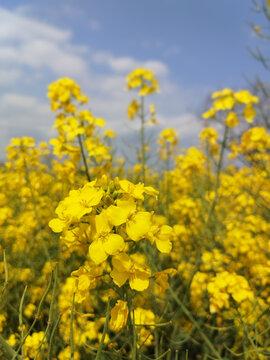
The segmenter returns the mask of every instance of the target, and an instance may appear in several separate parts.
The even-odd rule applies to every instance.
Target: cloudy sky
[[[262,19],[252,11],[252,0],[246,0],[56,0],[32,0],[28,1],[16,0],[1,0],[0,5],[0,158],[3,159],[3,150],[8,143],[11,137],[26,136],[34,136],[39,142],[53,136],[52,126],[54,117],[51,113],[46,95],[48,84],[60,77],[70,77],[77,81],[90,99],[89,105],[95,116],[105,118],[109,127],[114,129],[119,135],[126,138],[132,129],[126,115],[126,106],[132,98],[132,94],[125,92],[125,76],[136,67],[141,66],[154,70],[160,80],[161,94],[153,96],[150,102],[155,102],[161,127],[175,127],[179,132],[180,141],[183,145],[195,142],[200,128],[199,114],[207,97],[212,91],[225,87],[242,88],[246,86],[246,77],[253,78],[257,74],[265,78],[268,74],[264,72],[262,66],[251,57],[247,49],[267,45],[258,41],[247,22],[261,24]]]

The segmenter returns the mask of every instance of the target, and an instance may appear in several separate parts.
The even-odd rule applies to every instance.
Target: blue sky
[[[225,87],[242,88],[247,86],[245,77],[253,78],[256,73],[265,80],[268,75],[260,64],[253,59],[246,48],[264,47],[268,44],[258,40],[246,22],[250,21],[261,26],[263,19],[252,11],[252,0],[59,0],[43,0],[19,1],[1,0],[0,12],[0,154],[8,143],[11,137],[24,136],[33,136],[38,140],[43,140],[53,136],[52,127],[53,119],[46,96],[47,85],[60,77],[71,77],[79,83],[86,94],[90,96],[90,107],[97,117],[104,117],[109,127],[125,138],[132,129],[126,117],[126,107],[133,95],[124,91],[126,75],[134,68],[140,66],[153,69],[159,78],[162,93],[148,100],[156,104],[160,127],[174,127],[178,130],[181,144],[195,143],[200,127],[198,115],[208,94],[215,90]]]

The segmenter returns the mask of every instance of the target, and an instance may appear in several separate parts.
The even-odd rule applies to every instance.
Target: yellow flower
[[[94,236],[94,240],[89,247],[89,255],[92,260],[97,264],[98,264],[106,260],[109,255],[115,255],[124,249],[125,244],[124,243],[124,239],[118,234],[112,232],[113,225],[109,221],[109,217],[108,219],[107,215],[105,211],[95,217],[95,224],[96,232]]]
[[[246,120],[248,123],[252,123],[255,116],[256,116],[256,112],[252,106],[251,104],[247,104],[245,108],[244,107],[243,115]]]
[[[229,96],[233,95],[233,90],[228,88],[225,88],[225,89],[213,93],[212,96],[213,99],[222,97],[227,96]]]
[[[236,95],[234,95],[237,101],[244,104],[258,103],[259,102],[259,98],[258,97],[251,94],[250,93],[248,90],[239,90],[239,91],[234,94]]]
[[[231,128],[236,126],[237,124],[238,126],[239,121],[240,121],[235,112],[229,112],[226,117],[226,118],[225,122],[227,126]]]
[[[150,230],[152,225],[152,214],[148,212],[138,212],[133,215],[129,219],[126,224],[126,231],[131,240],[138,241],[146,237],[146,236]]]
[[[51,106],[52,112],[60,108],[64,108],[66,112],[73,113],[74,111],[74,105],[70,104],[72,97],[76,99],[79,103],[84,103],[88,101],[87,97],[81,93],[80,87],[76,83],[76,82],[68,78],[62,78],[49,85],[49,91],[47,95],[51,100]]]
[[[172,239],[174,231],[173,230],[170,226],[166,225],[162,225],[161,227],[157,226],[155,226],[151,227],[151,228],[146,235],[148,239],[152,242],[155,242],[157,247],[160,252],[169,254],[172,248]]]
[[[8,339],[7,342],[7,343],[13,347],[16,345],[17,341],[15,334],[11,334]]]
[[[156,112],[155,105],[154,104],[150,104],[149,106],[149,110],[151,115],[151,117],[155,116]]]
[[[149,186],[145,187],[144,184],[140,183],[136,184],[136,185],[127,180],[120,180],[119,183],[121,190],[119,190],[120,194],[121,192],[127,194],[128,194],[136,199],[143,200],[144,200],[143,192],[149,195],[157,197],[158,191],[153,188],[154,187]]]
[[[128,107],[127,111],[128,117],[131,120],[135,119],[134,118],[138,113],[141,106],[138,103],[136,99],[132,100],[132,101]]]
[[[34,358],[36,355],[38,349],[45,335],[46,334],[42,331],[38,332],[34,332],[26,338],[25,343],[25,354],[26,358]]]
[[[217,133],[216,129],[209,127],[207,127],[202,130],[200,134],[200,138],[201,142],[209,143],[211,145],[215,145],[217,141],[218,137],[218,133]]]
[[[213,107],[214,105],[215,110],[219,111],[220,110],[229,110],[233,108],[235,104],[235,100],[233,96],[234,95],[227,95],[219,98],[213,102]]]
[[[72,277],[76,278],[76,284],[75,282],[76,288],[76,302],[79,303],[83,302],[88,294],[90,290],[95,288],[97,284],[98,278],[102,275],[103,271],[104,270],[100,267],[94,267],[92,266],[87,262],[77,270],[73,271],[71,274]]]
[[[232,298],[241,306],[242,301],[254,301],[254,296],[253,292],[250,288],[247,280],[242,276],[235,273],[230,273],[227,271],[222,271],[224,272],[217,273],[216,276],[211,279],[207,286],[207,290],[210,296],[210,313],[218,312],[223,308],[229,309],[230,305],[229,299],[231,294]]]
[[[169,276],[171,277],[175,275],[177,273],[176,269],[170,268],[169,268],[159,272],[158,272],[154,274],[155,278],[155,286],[156,284],[158,285],[160,290],[159,292],[162,293],[166,291],[169,287],[169,283],[168,282]]]
[[[29,318],[31,318],[32,315],[36,308],[36,305],[29,303],[26,307],[24,311],[24,315]]]
[[[111,138],[115,138],[116,136],[115,132],[111,129],[107,129],[105,132],[104,130],[103,137]]]
[[[150,104],[149,107],[150,114],[150,118],[147,122],[147,124],[151,125],[155,124],[159,124],[156,118],[155,117],[156,113],[155,106],[154,104]]]
[[[134,70],[128,75],[126,79],[127,83],[127,89],[130,90],[135,88],[139,88],[139,95],[143,96],[145,95],[149,95],[154,92],[159,92],[159,84],[158,80],[154,76],[154,72],[150,70],[148,70],[141,68],[139,68]]]
[[[262,152],[267,151],[270,147],[270,135],[269,135],[264,127],[253,127],[245,132],[242,136],[241,141],[241,151],[244,153],[250,152],[256,150]]]
[[[159,136],[159,142],[162,146],[163,144],[163,142],[161,141],[165,140],[170,143],[176,145],[178,142],[178,138],[177,140],[178,133],[172,128],[167,128],[162,131],[161,132]]]
[[[136,307],[134,311],[134,321],[136,325],[140,325],[136,327],[137,335],[137,336],[140,340],[140,344],[141,343],[145,345],[151,345],[154,339],[150,329],[147,328],[147,325],[154,325],[155,323],[155,317],[154,313],[150,310],[144,309],[140,307]],[[139,343],[136,345],[139,346]]]
[[[111,318],[109,324],[110,327],[113,331],[117,332],[123,328],[126,324],[128,315],[128,309],[127,302],[125,301],[119,300],[118,299],[116,304],[111,311]]]
[[[149,284],[149,278],[151,273],[148,266],[141,265],[132,261],[126,253],[120,253],[112,258],[113,269],[110,274],[115,284],[120,287],[125,284],[127,280],[129,280],[130,288],[138,291],[142,291],[148,288]]]
[[[216,111],[214,108],[212,108],[202,114],[202,116],[205,120],[206,119],[215,117]]]
[[[55,211],[59,218],[52,219],[49,223],[49,225],[54,232],[60,232],[64,229],[68,229],[69,225],[76,223],[86,214],[91,214],[93,207],[98,205],[105,192],[101,189],[94,188],[94,182],[92,182],[87,184],[82,188],[78,190],[74,190],[70,191],[69,196],[59,203],[59,204]]]
[[[71,358],[71,351],[70,346],[65,347],[63,350],[61,350],[58,356],[58,360],[70,360]],[[80,360],[80,355],[78,351],[76,349],[74,352],[74,360]]]

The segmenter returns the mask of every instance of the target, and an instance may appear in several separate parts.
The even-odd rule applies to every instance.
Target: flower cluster
[[[157,78],[155,78],[154,73],[153,71],[141,68],[139,68],[134,70],[126,77],[127,87],[128,90],[135,89],[139,88],[139,95],[142,96],[149,95],[153,93],[154,92],[158,92],[159,90],[159,82]]]
[[[217,112],[222,111],[227,111],[225,119],[225,124],[230,128],[234,127],[238,125],[242,116],[248,123],[252,123],[254,118],[256,114],[256,111],[253,106],[254,104],[258,103],[259,99],[255,96],[251,94],[248,90],[240,90],[235,92],[231,89],[226,88],[220,91],[212,93],[213,107],[206,111],[202,116],[206,119],[215,117]]]
[[[238,359],[256,360],[269,358],[270,250],[269,238],[270,168],[270,135],[266,128],[252,124],[258,99],[248,91],[225,89],[213,94],[213,107],[202,117],[213,118],[213,127],[206,123],[199,136],[198,145],[178,151],[178,132],[172,128],[162,129],[156,140],[159,146],[151,167],[150,146],[144,125],[157,122],[155,105],[145,106],[145,97],[159,90],[158,82],[152,71],[137,68],[127,77],[128,89],[137,89],[141,99],[132,101],[128,109],[129,118],[141,118],[140,144],[137,149],[139,163],[130,168],[109,149],[113,146],[114,130],[106,129],[101,136],[99,130],[106,123],[103,119],[95,118],[90,110],[84,108],[88,100],[76,83],[70,79],[59,79],[48,88],[52,111],[56,112],[55,126],[59,135],[50,141],[53,151],[47,143],[36,144],[33,138],[13,138],[7,148],[7,161],[0,168],[0,333],[0,360],[22,358],[26,359],[81,360],[91,358],[155,359],[186,357],[179,353],[184,346],[189,352],[189,358]],[[246,131],[244,125],[232,130],[244,118],[249,123]],[[218,132],[215,122],[222,126],[223,134]]]
[[[141,202],[145,200],[145,196],[157,198],[157,191],[153,188],[140,183],[136,185],[126,180],[119,180],[109,181],[104,174],[99,183],[95,180],[87,184],[82,188],[70,191],[69,196],[60,202],[56,210],[57,218],[50,220],[49,225],[54,232],[62,232],[61,239],[71,249],[75,247],[83,249],[87,252],[90,264],[72,273],[78,280],[75,291],[79,294],[78,300],[85,300],[87,291],[96,287],[98,278],[111,268],[110,276],[114,284],[121,288],[128,281],[130,289],[138,291],[144,291],[149,287],[151,272],[150,267],[138,260],[138,252],[133,252],[139,249],[143,249],[146,245],[141,242],[146,241],[151,245],[156,244],[157,249],[162,253],[168,254],[172,250],[173,229],[167,225],[156,225],[153,220],[153,213],[140,210]],[[112,319],[115,315],[116,311],[123,312],[123,302],[119,302],[112,311]],[[91,262],[97,266],[101,265],[100,268],[91,266]],[[120,325],[113,325],[117,329]],[[167,276],[165,283],[169,281]]]

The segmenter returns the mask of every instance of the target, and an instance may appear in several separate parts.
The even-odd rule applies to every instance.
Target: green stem
[[[21,343],[23,344],[24,337],[23,322],[23,305],[26,292],[27,288],[27,286],[26,285],[22,296],[22,297],[20,301],[19,310],[19,322],[21,334]],[[24,347],[22,344],[22,356],[24,359]]]
[[[224,156],[224,152],[226,148],[227,144],[227,143],[229,128],[228,126],[225,126],[224,134],[223,139],[221,146],[221,149],[218,163],[217,167],[216,180],[214,191],[215,192],[215,196],[210,209],[208,216],[208,222],[210,221],[215,209],[217,203],[218,197],[218,190],[220,186],[220,176],[222,168]]]
[[[82,157],[85,169],[85,173],[88,181],[91,182],[91,178],[90,176],[88,167],[84,151],[83,143],[81,135],[82,134],[78,134],[78,138],[81,152]]]
[[[142,179],[144,184],[145,184],[146,176],[145,174],[146,170],[146,164],[145,141],[145,123],[144,104],[144,96],[141,96],[141,104],[140,111],[141,127],[140,131],[141,143],[141,155],[142,173]]]
[[[16,351],[13,355],[12,360],[15,360],[26,339],[29,335],[34,327],[35,324],[39,317],[41,313],[42,306],[46,298],[51,286],[52,280],[52,275],[51,273],[50,281],[42,297],[38,307],[37,313],[33,322],[30,327],[28,331],[25,335],[22,342],[21,343]]]
[[[49,316],[46,329],[45,330],[44,335],[37,351],[35,356],[34,360],[37,360],[43,344],[46,338],[49,338],[49,333],[53,324],[53,313],[56,296],[56,292],[58,276],[58,265],[57,263],[55,268],[54,275],[54,282],[52,295],[51,304],[50,302]],[[51,343],[50,346],[51,348]]]
[[[60,321],[61,317],[61,315],[59,315],[57,320],[52,330],[49,343],[48,356],[48,360],[51,360],[52,356],[52,349],[53,341],[55,333]]]
[[[51,304],[50,302],[49,316],[46,329],[45,330],[44,335],[38,349],[34,359],[35,360],[37,359],[40,352],[42,348],[42,346],[46,338],[49,337],[49,332],[52,326],[53,322],[53,310],[55,302],[56,294],[56,289],[58,274],[58,266],[57,263],[55,268],[54,275],[54,283],[52,295]]]
[[[170,165],[169,148],[169,143],[166,143],[166,170],[164,178],[165,182],[166,201],[166,216],[168,220],[169,226],[171,223],[170,215],[169,211],[170,197],[169,176]]]
[[[8,285],[8,268],[6,258],[5,250],[4,248],[3,253],[4,270],[5,278],[3,288],[2,288],[0,296],[0,302],[2,302],[2,299],[6,289]]]
[[[171,287],[170,286],[169,290],[172,296],[176,302],[180,307],[183,312],[192,323],[194,326],[198,331],[200,335],[205,342],[208,347],[216,357],[218,360],[222,360],[221,356],[220,355],[211,342],[207,336],[203,331],[196,320],[191,313],[182,302],[178,297]]]
[[[159,360],[166,356],[167,355],[171,353],[171,349],[166,350],[163,354],[160,355],[160,356],[156,358],[155,359],[155,360]],[[154,360],[148,356],[144,354],[142,354],[144,358],[150,360]]]
[[[109,319],[110,309],[110,299],[108,299],[108,301],[106,313],[106,318],[103,330],[102,336],[98,349],[95,360],[99,360],[100,359],[104,344],[106,333],[107,335]]]
[[[74,306],[75,296],[75,292],[73,295],[71,311],[70,320],[70,347],[71,355],[70,360],[74,360],[74,338],[73,327],[74,311]]]
[[[135,325],[135,320],[134,311],[133,309],[132,324],[133,339],[132,354],[132,360],[136,360],[137,356],[137,335]]]
[[[4,353],[7,357],[7,359],[10,359],[18,357],[20,359],[21,359],[21,355],[20,357],[16,352],[5,340],[0,333],[0,347],[3,351]]]

